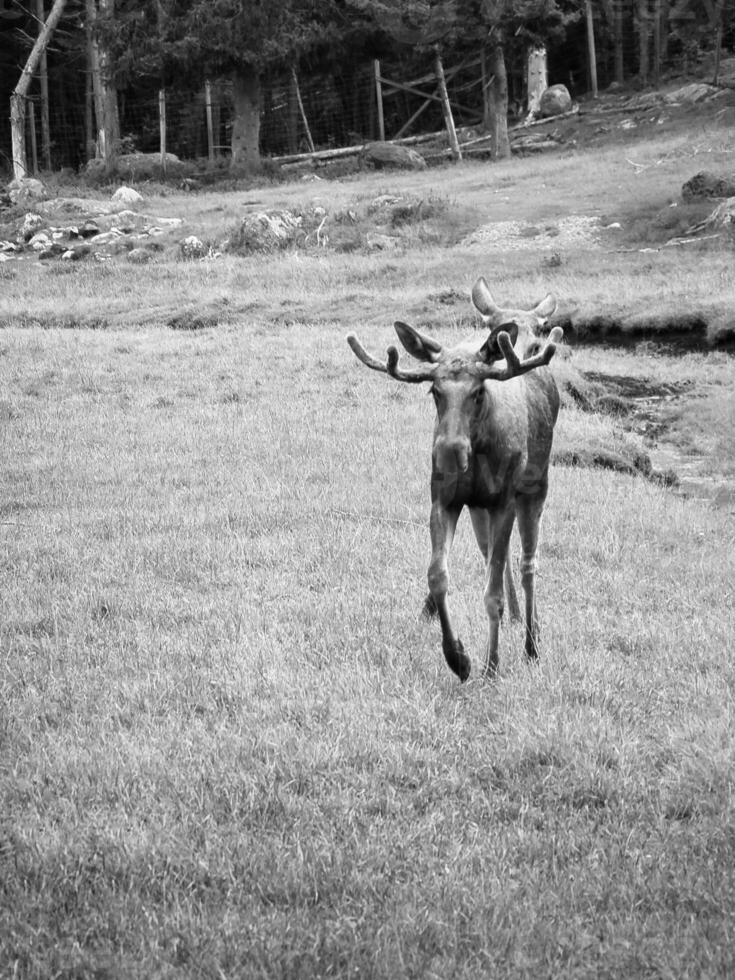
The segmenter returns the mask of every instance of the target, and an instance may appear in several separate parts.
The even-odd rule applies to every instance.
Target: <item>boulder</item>
[[[149,153],[136,152],[116,156],[110,166],[100,159],[92,159],[86,164],[85,171],[88,177],[101,181],[113,174],[131,180],[159,179],[163,175],[160,152]],[[166,176],[175,176],[183,172],[184,166],[176,154],[166,153]]]
[[[208,253],[208,248],[200,239],[191,234],[179,243],[179,251],[182,258],[189,259],[197,259],[205,257]]]
[[[662,99],[669,104],[695,104],[705,100],[715,95],[720,91],[717,87],[705,83],[695,82],[686,85],[680,88],[665,94]]]
[[[116,202],[121,202],[128,205],[140,203],[144,200],[143,195],[132,188],[123,185],[114,192],[111,199]]]
[[[315,206],[300,210],[276,210],[251,214],[243,218],[239,225],[231,235],[226,247],[227,251],[241,254],[262,253],[270,253],[294,246],[301,246],[320,243],[320,234],[326,218],[326,210],[320,206]]]
[[[735,197],[735,175],[725,176],[718,175],[711,172],[703,171],[695,175],[683,184],[681,192],[683,200],[687,202],[696,199],[705,198],[709,199],[716,198],[726,198]]]
[[[550,117],[570,111],[572,107],[572,100],[568,90],[563,84],[556,84],[548,88],[542,93],[539,106],[538,115],[543,118]]]
[[[17,178],[8,183],[8,192],[10,199],[13,204],[22,204],[44,198],[46,193],[44,185],[40,180],[33,178]]]
[[[411,148],[401,145],[381,142],[367,144],[362,150],[359,158],[362,165],[371,165],[377,169],[394,167],[404,169],[421,170],[426,169],[426,162],[420,154]]]
[[[19,234],[23,241],[29,241],[40,229],[44,227],[45,223],[42,217],[36,213],[28,212],[24,217],[23,221],[19,229]]]
[[[133,153],[120,155],[115,161],[115,170],[118,175],[138,180],[162,177],[161,154],[157,152],[149,153]],[[184,169],[180,160],[175,154],[165,153],[166,174],[172,176]]]

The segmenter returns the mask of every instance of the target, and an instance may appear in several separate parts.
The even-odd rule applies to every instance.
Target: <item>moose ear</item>
[[[414,328],[404,322],[396,321],[394,327],[400,341],[408,353],[419,361],[435,362],[442,349],[442,345],[432,338],[422,334]]]
[[[544,299],[533,308],[532,312],[543,322],[553,315],[557,307],[557,300],[550,292]]]
[[[473,286],[471,294],[472,301],[475,307],[481,315],[490,318],[497,318],[501,311],[494,300],[485,279],[481,276]]]
[[[492,329],[487,339],[478,352],[478,359],[490,364],[505,357],[498,343],[498,336],[502,331],[509,335],[512,345],[515,345],[518,335],[518,325],[513,321],[496,326]]]

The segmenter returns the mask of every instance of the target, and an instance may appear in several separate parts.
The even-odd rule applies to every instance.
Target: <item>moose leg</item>
[[[531,497],[519,496],[516,501],[518,525],[522,548],[521,559],[521,582],[525,595],[525,611],[526,631],[525,650],[527,658],[535,660],[539,654],[539,636],[540,632],[536,606],[535,586],[536,560],[540,519],[546,494],[545,490],[541,495]]]
[[[463,682],[470,674],[470,659],[465,653],[461,642],[454,632],[451,622],[446,598],[448,589],[448,554],[452,544],[461,508],[447,509],[436,500],[431,507],[430,528],[432,547],[432,554],[428,572],[428,582],[431,602],[439,616],[442,632],[442,641],[444,656],[450,668]]]
[[[491,533],[490,519],[487,510],[480,508],[470,508],[470,514],[473,528],[477,542],[486,563],[490,557]],[[521,618],[520,608],[512,570],[511,555],[509,547],[504,574],[505,593],[510,619],[514,622],[519,622]]]
[[[509,506],[504,509],[491,515],[492,535],[492,543],[487,568],[487,578],[484,598],[489,624],[485,667],[484,672],[486,676],[492,676],[497,672],[498,658],[499,628],[504,609],[503,577],[507,562],[509,546],[515,515],[513,507]]]

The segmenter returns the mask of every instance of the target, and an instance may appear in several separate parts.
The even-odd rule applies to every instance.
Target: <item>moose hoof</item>
[[[443,648],[445,658],[450,668],[459,678],[463,682],[468,678],[471,668],[471,662],[468,656],[465,654],[462,642],[458,639],[454,641],[444,641]]]

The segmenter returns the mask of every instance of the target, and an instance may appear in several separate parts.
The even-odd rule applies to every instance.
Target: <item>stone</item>
[[[540,101],[538,115],[543,118],[550,117],[570,111],[572,107],[572,100],[568,90],[564,84],[557,84],[549,87],[542,93]]]
[[[45,197],[45,188],[42,182],[35,178],[17,178],[8,183],[8,192],[12,203],[17,204],[23,204],[29,201],[41,199]]]
[[[681,193],[684,201],[689,201],[702,198],[726,198],[735,197],[735,175],[727,176],[718,175],[711,172],[704,171],[696,174],[682,185]]]
[[[370,164],[376,169],[391,168],[422,170],[426,169],[427,164],[423,157],[416,151],[406,146],[382,142],[374,142],[366,145],[361,152],[359,157],[361,165]]]
[[[144,200],[143,196],[137,191],[127,186],[123,185],[114,192],[111,199],[116,202],[122,202],[126,204],[138,204]]]
[[[715,95],[720,91],[717,87],[704,83],[698,82],[694,82],[668,93],[663,96],[663,100],[669,104],[695,104],[705,100]]]
[[[33,236],[37,232],[44,226],[44,219],[39,215],[29,211],[24,217],[23,221],[19,229],[19,234],[25,242],[29,241]]]
[[[197,259],[205,257],[208,252],[207,247],[198,237],[191,235],[180,242],[179,251],[183,258],[188,259]]]
[[[48,232],[44,231],[34,234],[28,241],[28,246],[35,251],[40,251],[50,247],[52,243],[52,239]]]
[[[152,256],[151,252],[143,248],[133,248],[128,254],[128,259],[131,263],[138,264],[146,264],[151,260]]]

